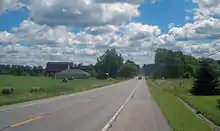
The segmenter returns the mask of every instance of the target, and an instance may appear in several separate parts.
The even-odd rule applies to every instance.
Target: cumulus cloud
[[[110,33],[118,31],[118,27],[113,25],[107,25],[105,26],[91,27],[86,28],[86,31],[87,33],[96,35]]]
[[[141,23],[134,23],[132,22],[128,24],[121,27],[121,28],[123,32],[124,36],[128,36],[126,37],[131,40],[136,40],[134,41],[139,40],[146,39],[158,36],[159,34],[160,36],[161,31],[158,26],[155,26],[145,25]]]
[[[22,1],[23,0],[1,0],[0,3],[0,14],[5,11],[8,10],[16,10],[26,6]]]
[[[39,25],[32,21],[28,20],[24,20],[18,27],[13,27],[14,36],[18,37],[20,41],[24,44],[29,44],[29,46],[17,44],[12,44],[9,46],[4,46],[0,51],[4,53],[0,55],[5,57],[0,60],[0,62],[3,63],[11,62],[16,63],[27,63],[28,61],[32,61],[33,64],[41,64],[48,61],[65,61],[67,60],[77,62],[82,62],[87,64],[95,62],[97,57],[103,53],[107,48],[112,47],[116,47],[119,52],[126,58],[141,59],[137,56],[140,55],[143,57],[150,56],[148,49],[152,44],[153,39],[159,36],[161,32],[158,26],[145,25],[140,23],[134,23],[134,22],[117,26],[110,25],[95,27],[89,27],[82,31],[78,33],[72,33],[70,28],[63,26],[58,26],[52,27],[45,25]],[[30,60],[30,59],[35,57],[35,61]],[[13,57],[16,55],[18,57]],[[13,61],[12,59],[17,59]],[[138,62],[141,63],[141,61]]]
[[[94,0],[95,2],[100,3],[119,3],[117,2],[124,3],[128,3],[135,4],[139,4],[145,1],[143,0]],[[156,0],[152,0],[154,1]]]
[[[71,29],[67,28],[69,27],[63,26],[50,27],[46,25],[40,25],[28,20],[24,20],[20,25],[19,27],[14,27],[13,30],[16,34],[17,37],[22,41],[29,44],[68,44],[78,42],[74,40],[75,35],[71,32],[69,30]]]
[[[64,25],[80,27],[93,26],[105,25],[110,24],[120,24],[129,21],[132,17],[137,16],[139,16],[138,5],[127,3],[97,3],[93,1],[89,0],[66,0],[64,3],[63,0],[46,0],[48,1],[42,0],[35,0],[30,2],[30,18],[35,22],[39,24],[45,24],[53,26],[56,25]]]
[[[219,16],[220,14],[220,1],[218,0],[193,0],[194,3],[198,4],[199,8],[195,9],[194,18],[194,20],[203,20],[211,16],[212,17]]]
[[[168,33],[170,35],[175,36],[173,37],[177,40],[203,40],[210,39],[210,40],[214,39],[218,39],[220,34],[220,20],[218,19],[213,18],[209,18],[204,20],[196,21],[193,23],[188,23],[186,24],[182,27],[175,27],[170,29]]]
[[[102,54],[108,47],[114,47],[122,54],[125,59],[132,59],[140,64],[153,62],[154,50],[159,47],[183,51],[188,54],[192,54],[197,56],[214,51],[220,48],[220,32],[220,20],[215,16],[219,15],[219,0],[193,0],[194,3],[198,4],[198,8],[191,10],[194,14],[193,18],[194,22],[178,27],[174,27],[173,22],[168,25],[169,30],[167,34],[162,34],[160,28],[156,26],[144,24],[137,22],[129,22],[132,18],[140,15],[138,8],[143,1],[144,0],[66,0],[64,3],[63,0],[0,0],[0,13],[5,11],[18,9],[26,6],[30,12],[29,20],[25,20],[17,27],[12,27],[12,33],[6,32],[0,32],[0,46],[0,63],[22,64],[45,65],[46,62],[51,61],[71,61],[80,63],[82,62],[86,64],[95,63],[96,57]],[[76,33],[72,31],[76,27],[83,29]],[[154,0],[148,0],[153,3],[157,1]],[[185,19],[189,20],[190,18],[186,16]]]
[[[15,43],[19,41],[19,39],[13,34],[9,33],[5,31],[4,32],[0,32],[0,44],[3,43],[5,44],[10,43]]]

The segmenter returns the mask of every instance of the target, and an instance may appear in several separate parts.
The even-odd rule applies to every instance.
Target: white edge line
[[[136,90],[140,85],[140,81],[130,95],[122,105],[115,114],[110,120],[104,127],[101,131],[107,131],[111,126],[114,121],[117,117],[124,107],[134,94]]]

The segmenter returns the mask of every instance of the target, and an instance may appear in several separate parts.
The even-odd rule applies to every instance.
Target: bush
[[[220,99],[218,100],[217,101],[217,106],[220,110]]]
[[[63,83],[67,83],[68,81],[68,79],[63,79],[62,81]]]
[[[4,87],[2,91],[3,96],[5,94],[10,94],[14,93],[15,89],[10,87]]]
[[[104,74],[98,74],[97,77],[97,79],[107,79],[108,77],[108,75]]]
[[[219,83],[218,78],[215,71],[210,65],[210,64],[204,61],[201,62],[201,67],[198,73],[195,81],[194,82],[193,89],[192,87],[191,93],[195,95],[213,95],[215,93],[217,86],[218,88]]]
[[[31,93],[36,92],[44,92],[46,90],[40,87],[32,87],[30,90]]]

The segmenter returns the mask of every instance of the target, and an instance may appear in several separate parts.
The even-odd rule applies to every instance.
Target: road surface
[[[106,130],[113,131],[170,131],[168,124],[161,113],[158,107],[151,97],[146,85],[145,80],[138,80],[136,78],[121,83],[115,84],[92,90],[84,92],[63,96],[56,97],[48,99],[40,100],[7,106],[0,108],[0,131],[102,131],[109,123],[109,122],[116,113],[118,114],[115,120],[110,123],[111,127]],[[118,112],[120,108],[122,111]],[[123,104],[123,108],[121,108]]]

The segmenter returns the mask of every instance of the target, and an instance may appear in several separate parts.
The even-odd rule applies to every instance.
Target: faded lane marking
[[[23,125],[27,123],[29,123],[33,121],[38,120],[42,118],[42,116],[39,116],[34,118],[21,122],[20,122],[16,124],[9,126],[11,127],[15,127]]]
[[[101,131],[106,131],[110,128],[112,127],[112,123],[116,120],[117,117],[123,109],[124,107],[128,102],[134,95],[138,87],[139,89],[140,86],[142,81],[139,81],[134,89],[126,100],[118,110],[115,114],[110,120],[104,127],[104,129],[103,127]]]

